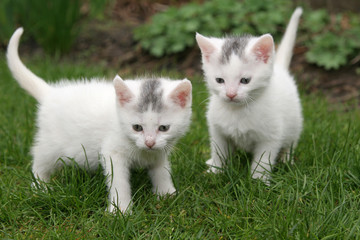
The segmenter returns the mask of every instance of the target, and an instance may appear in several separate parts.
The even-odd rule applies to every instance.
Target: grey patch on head
[[[247,45],[252,36],[250,35],[244,35],[242,36],[237,36],[229,37],[225,39],[225,42],[222,47],[222,54],[220,60],[221,63],[224,64],[228,63],[232,54],[234,54],[240,57],[242,57],[242,56]]]
[[[163,91],[161,88],[161,84],[160,80],[156,79],[148,79],[143,82],[141,86],[140,92],[140,96],[138,104],[138,108],[139,112],[144,112],[148,110],[151,105],[152,111],[159,112],[161,111],[163,107],[162,100]]]

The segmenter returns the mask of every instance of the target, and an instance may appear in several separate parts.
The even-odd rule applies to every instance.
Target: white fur
[[[130,168],[135,167],[147,167],[153,184],[153,191],[159,195],[175,193],[175,189],[172,182],[168,155],[176,141],[186,132],[190,123],[191,111],[191,83],[187,80],[172,81],[168,79],[161,79],[161,89],[163,93],[164,110],[160,112],[147,111],[143,113],[136,110],[136,106],[140,93],[140,86],[143,80],[131,80],[123,81],[118,75],[114,80],[114,84],[97,79],[78,81],[77,82],[64,80],[54,85],[49,85],[29,71],[20,61],[17,50],[22,29],[18,29],[11,38],[8,49],[8,65],[14,76],[21,86],[25,89],[39,101],[39,108],[37,118],[38,129],[32,150],[33,160],[33,173],[40,181],[48,182],[52,173],[62,166],[62,161],[57,161],[60,157],[66,164],[71,162],[68,157],[73,158],[80,166],[87,167],[91,170],[96,168],[101,163],[108,180],[109,196],[109,203],[108,210],[113,211],[118,208],[124,212],[128,209],[131,199],[131,193],[129,180]],[[185,106],[180,106],[176,101],[179,94],[188,94],[180,96],[182,100],[186,99]],[[170,125],[169,131],[164,132],[158,131],[159,125]],[[144,131],[137,132],[132,128],[134,124],[141,124]],[[154,144],[151,148],[145,144],[146,140],[150,136]]]
[[[206,162],[210,167],[209,171],[214,172],[223,167],[224,161],[235,148],[240,148],[253,154],[253,160],[251,166],[252,177],[261,179],[268,184],[271,170],[280,151],[285,150],[284,159],[287,159],[291,149],[296,147],[302,128],[303,121],[299,96],[294,79],[288,72],[286,61],[291,59],[293,43],[295,36],[300,10],[296,10],[290,22],[291,33],[286,33],[282,43],[287,45],[279,48],[289,50],[280,59],[275,57],[274,46],[271,35],[267,34],[257,37],[252,37],[246,45],[243,56],[231,55],[229,61],[225,64],[221,62],[222,47],[226,40],[210,38],[197,34],[196,39],[202,52],[203,69],[208,88],[211,93],[207,116],[211,141],[211,158]],[[250,83],[246,84],[240,83],[240,79],[251,77]],[[225,82],[220,84],[214,80],[221,77]],[[265,48],[268,55],[263,54]],[[227,97],[236,95],[233,99]]]
[[[288,53],[292,51],[294,46],[296,35],[298,24],[303,11],[301,7],[297,7],[291,17],[290,21],[288,25],[282,41],[278,49],[277,48],[276,60],[275,60],[278,65],[282,66],[287,69],[289,68],[290,63],[292,55]]]

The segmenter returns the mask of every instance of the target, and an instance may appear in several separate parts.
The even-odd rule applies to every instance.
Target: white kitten
[[[269,33],[258,37],[246,35],[241,37],[209,38],[197,34],[196,39],[202,53],[203,69],[208,88],[211,94],[207,115],[208,122],[211,139],[211,158],[206,162],[210,167],[210,171],[215,172],[223,166],[225,160],[233,149],[237,147],[254,154],[251,166],[252,178],[260,178],[269,185],[269,174],[281,149],[285,151],[285,160],[297,143],[302,129],[303,120],[298,92],[293,77],[289,75],[288,69],[295,40],[299,19],[302,13],[302,8],[297,8],[292,16],[282,41],[276,54],[275,54],[273,38]]]
[[[67,157],[74,158],[79,165],[93,169],[97,167],[100,161],[104,169],[104,174],[108,177],[109,199],[108,211],[113,211],[118,207],[123,213],[127,209],[131,201],[131,192],[129,180],[130,168],[136,166],[148,168],[153,185],[153,191],[159,195],[175,193],[170,173],[170,165],[168,161],[168,155],[175,143],[186,131],[190,123],[191,112],[192,88],[190,81],[185,79],[174,81],[166,79],[122,80],[119,76],[115,77],[113,84],[97,79],[73,82],[65,80],[53,85],[48,84],[25,67],[18,56],[18,43],[24,29],[19,28],[13,35],[9,43],[7,55],[8,65],[14,77],[24,89],[39,101],[39,108],[37,118],[38,129],[32,150],[33,160],[33,175],[42,181],[48,182],[52,173],[61,167],[63,163],[57,159],[62,158],[66,163],[70,163]]]

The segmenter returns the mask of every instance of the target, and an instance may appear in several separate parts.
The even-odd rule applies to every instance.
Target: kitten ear
[[[192,96],[192,87],[191,83],[188,79],[184,79],[178,85],[170,94],[170,98],[173,102],[174,103],[178,105],[182,108],[184,108],[190,104],[191,106]]]
[[[134,99],[134,95],[125,83],[120,76],[116,75],[116,76],[113,81],[114,86],[117,98],[121,106],[124,106],[125,104],[130,102],[133,97]]]
[[[210,39],[205,37],[202,35],[198,33],[196,33],[196,40],[199,47],[201,51],[204,58],[208,61],[212,53],[216,50],[215,46],[211,43]]]
[[[252,47],[251,52],[255,55],[256,59],[265,63],[266,64],[271,56],[273,55],[274,51],[274,42],[272,36],[269,34],[264,34],[257,39],[255,43]]]

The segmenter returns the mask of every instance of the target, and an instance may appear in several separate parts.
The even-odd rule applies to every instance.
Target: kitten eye
[[[250,82],[251,78],[241,78],[240,83],[244,84],[248,84]]]
[[[217,83],[221,84],[225,82],[223,78],[217,78],[215,79]]]
[[[137,131],[135,132],[139,132],[143,131],[143,127],[141,125],[135,124],[136,125],[132,125],[133,130]]]
[[[159,131],[164,132],[168,131],[170,127],[170,125],[160,125],[158,129]]]

